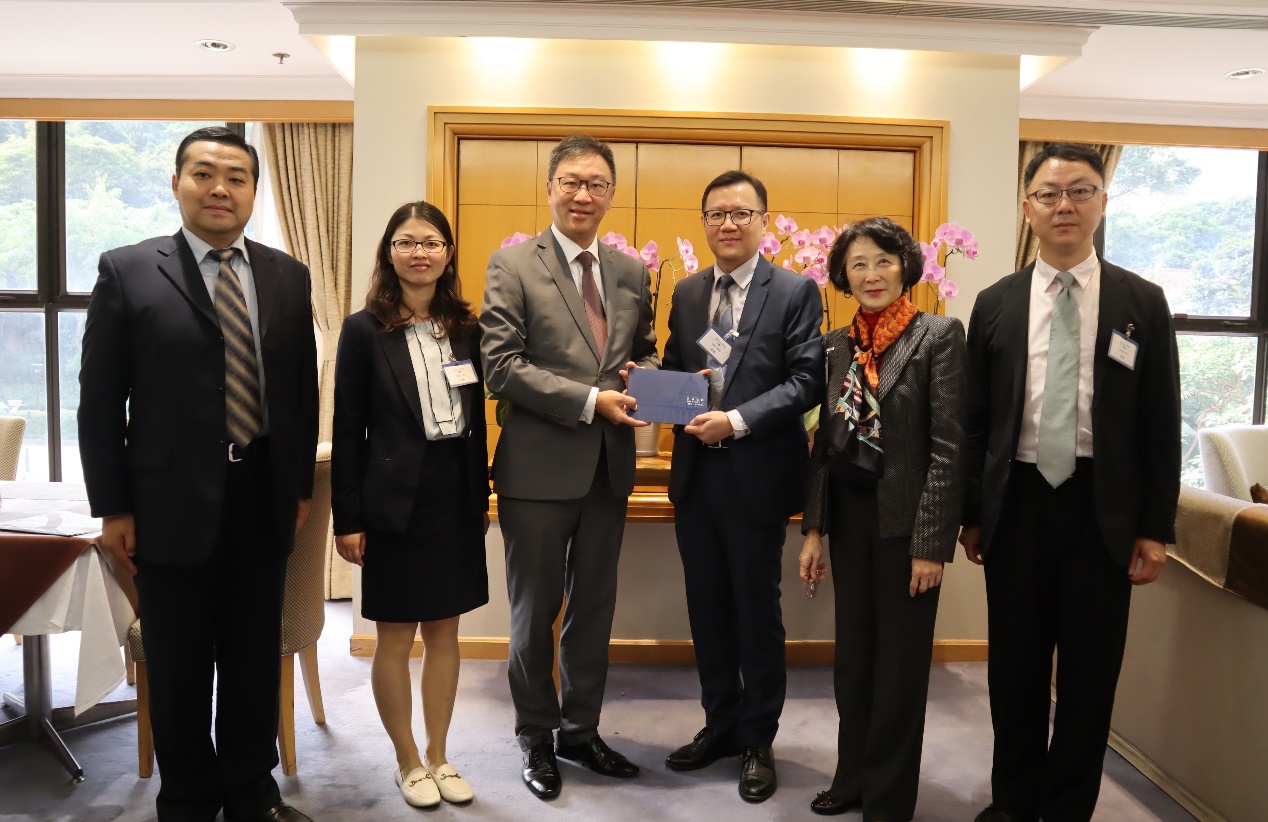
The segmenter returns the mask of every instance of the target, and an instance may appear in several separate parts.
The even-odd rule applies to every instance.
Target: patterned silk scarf
[[[881,312],[873,330],[860,313],[856,313],[849,335],[854,344],[854,356],[844,382],[842,392],[829,424],[829,440],[828,453],[842,478],[854,485],[873,485],[881,473],[882,433],[880,406],[876,394],[879,384],[879,363],[884,353],[902,334],[919,311],[905,293]]]

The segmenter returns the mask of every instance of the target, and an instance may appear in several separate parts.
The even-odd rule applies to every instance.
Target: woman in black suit
[[[489,601],[484,539],[489,523],[487,449],[478,324],[469,304],[460,297],[451,225],[439,209],[422,201],[400,206],[391,217],[379,245],[366,306],[343,323],[336,365],[332,466],[332,510],[338,551],[346,560],[362,567],[362,615],[377,622],[377,641],[371,676],[375,702],[396,754],[395,780],[408,804],[421,807],[473,799],[472,789],[446,760],[446,738],[454,704],[459,673],[458,616]],[[416,630],[423,639],[422,705],[427,738],[424,761],[411,730],[412,698],[408,660]]]
[[[829,816],[860,808],[866,821],[904,822],[914,817],[934,628],[943,563],[953,560],[962,504],[966,343],[961,321],[919,311],[907,294],[920,279],[924,260],[919,244],[899,224],[878,216],[845,228],[832,247],[828,263],[832,285],[857,299],[860,307],[851,325],[824,335],[828,385],[814,444],[803,524],[804,544],[799,558],[801,579],[813,585],[826,573],[821,538],[831,530],[829,546],[836,579],[834,688],[839,713],[838,762],[832,786],[811,802],[812,811]]]

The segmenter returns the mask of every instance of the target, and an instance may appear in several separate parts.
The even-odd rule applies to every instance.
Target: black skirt
[[[362,616],[368,620],[403,623],[436,621],[464,614],[488,602],[488,583],[485,552],[483,517],[469,497],[464,439],[434,440],[427,444],[412,517],[407,534],[367,531],[362,573]]]

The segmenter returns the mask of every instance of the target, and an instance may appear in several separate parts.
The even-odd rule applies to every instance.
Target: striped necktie
[[[718,278],[716,286],[720,291],[719,300],[710,322],[728,342],[732,343],[734,326],[733,317],[733,307],[729,289],[736,282],[731,274],[724,274]],[[711,370],[709,378],[709,410],[719,410],[725,385],[726,364],[709,355],[706,364]]]
[[[262,426],[260,387],[256,353],[248,309],[241,283],[231,264],[236,249],[212,249],[208,254],[219,261],[219,270],[215,288],[215,305],[225,345],[226,393],[226,420],[229,439],[239,446],[246,446],[255,438]]]
[[[608,332],[608,328],[604,306],[593,273],[594,256],[587,250],[583,250],[576,256],[582,267],[582,294],[587,320],[592,332],[601,362],[604,356]]]
[[[1037,468],[1054,489],[1075,473],[1076,455],[1080,316],[1071,288],[1075,278],[1070,272],[1061,272],[1055,275],[1060,287],[1054,302],[1037,446]]]

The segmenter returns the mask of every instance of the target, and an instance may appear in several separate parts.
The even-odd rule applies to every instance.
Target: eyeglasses
[[[1040,189],[1027,195],[1041,205],[1056,205],[1061,199],[1063,194],[1068,196],[1071,201],[1086,201],[1092,199],[1102,187],[1089,184],[1081,184],[1065,189]]]
[[[421,246],[426,253],[433,254],[438,254],[448,248],[448,244],[440,240],[432,239],[421,241],[416,241],[408,239],[400,239],[390,242],[396,252],[403,254],[413,254],[417,248]]]
[[[732,211],[712,210],[704,211],[703,214],[706,224],[710,226],[722,226],[728,216],[736,227],[747,225],[758,215],[764,212],[748,209],[737,209]]]
[[[614,184],[604,180],[582,180],[572,177],[560,177],[555,180],[558,189],[564,194],[575,194],[584,186],[591,196],[599,197],[605,196]]]

